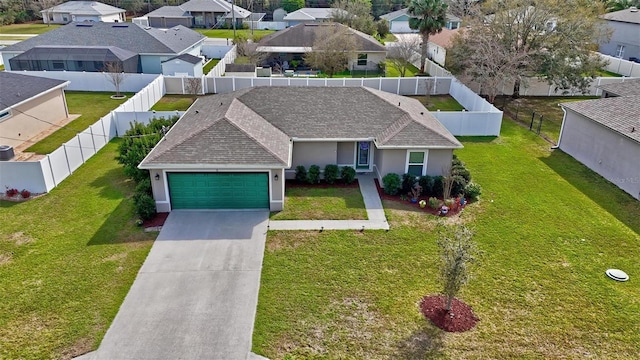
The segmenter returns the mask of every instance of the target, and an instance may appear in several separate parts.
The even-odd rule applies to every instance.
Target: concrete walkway
[[[269,230],[372,230],[388,230],[389,227],[375,183],[373,174],[358,174],[357,176],[366,209],[368,220],[279,220],[269,221]]]
[[[173,211],[169,216],[111,326],[97,351],[83,356],[82,360],[171,359],[247,359],[250,353],[267,227],[268,211]]]

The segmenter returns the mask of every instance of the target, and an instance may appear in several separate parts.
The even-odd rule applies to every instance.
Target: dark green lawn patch
[[[410,358],[558,358],[562,357],[635,358],[640,344],[640,321],[639,282],[633,281],[633,274],[640,274],[640,264],[634,254],[640,243],[640,203],[563,153],[550,150],[547,142],[512,122],[504,121],[501,137],[477,142],[475,138],[463,139],[464,149],[455,151],[484,189],[480,200],[468,206],[460,216],[443,219],[402,207],[383,204],[392,229],[388,232],[380,231],[269,232],[267,240],[252,351],[272,358],[364,358],[387,359]],[[423,295],[438,293],[441,289],[436,280],[438,253],[435,241],[437,224],[444,221],[451,223],[462,222],[476,230],[475,239],[484,253],[475,278],[462,290],[461,299],[471,307],[480,320],[473,330],[462,334],[445,334],[435,329],[420,315],[417,303]],[[618,284],[603,274],[607,268],[621,268],[632,276],[632,281]]]
[[[134,224],[131,196],[133,187],[115,160],[117,144],[112,141],[73,174],[47,195],[22,203],[0,202],[0,331],[0,359],[68,359],[96,348],[117,312],[149,250],[156,234],[146,233]]]
[[[25,150],[27,152],[32,152],[40,154],[48,154],[54,151],[64,143],[74,137],[80,132],[85,130],[99,119],[117,107],[128,99],[112,99],[109,97],[115,93],[111,92],[87,92],[65,91],[67,104],[69,110],[69,114],[81,114],[81,116],[71,122]],[[123,93],[129,97],[133,95],[132,93]]]
[[[386,77],[401,77],[401,74],[399,70],[398,70],[389,64],[391,63],[387,61],[386,64]],[[405,74],[406,77],[412,77],[419,73],[420,72],[418,68],[411,64],[409,64],[407,70]]]
[[[190,107],[194,100],[192,95],[165,95],[150,109],[157,111],[186,111]]]
[[[461,111],[465,108],[455,100],[452,96],[447,94],[448,95],[440,95],[420,96],[407,96],[418,100],[430,111]]]
[[[271,220],[330,220],[367,219],[366,211],[361,193],[359,187],[329,187],[325,188],[317,187],[293,187],[287,186],[285,192],[285,208],[282,212],[271,213]]]
[[[56,24],[49,24],[51,25],[40,23],[28,23],[24,24],[16,24],[6,25],[0,26],[0,34],[41,34],[55,29],[61,26]]]
[[[211,59],[211,60],[207,62],[203,68],[203,72],[205,75],[207,74],[219,63],[220,59]]]

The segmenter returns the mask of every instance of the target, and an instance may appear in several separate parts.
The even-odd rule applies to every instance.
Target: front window
[[[622,58],[624,56],[625,46],[623,45],[618,45],[616,49],[615,57],[620,58]]]
[[[425,175],[426,171],[426,167],[427,153],[424,151],[409,151],[407,157],[407,162],[406,173],[408,173],[417,176],[421,176]]]
[[[11,111],[9,110],[5,111],[0,113],[0,121],[2,121],[10,117],[11,115]]]
[[[64,62],[58,61],[53,61],[52,64],[54,70],[64,70]]]
[[[358,54],[358,58],[357,63],[358,66],[366,66],[367,64],[367,54]]]

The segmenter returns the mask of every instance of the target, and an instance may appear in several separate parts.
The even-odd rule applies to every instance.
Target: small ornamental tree
[[[441,251],[440,276],[443,287],[443,294],[447,300],[445,310],[451,314],[451,305],[453,300],[462,288],[470,279],[470,265],[477,263],[480,252],[476,244],[473,240],[473,232],[464,225],[459,225],[453,228],[445,230],[441,233],[437,243]]]
[[[127,75],[124,71],[122,63],[118,61],[113,61],[111,62],[106,62],[103,70],[106,74],[108,81],[114,85],[116,92],[116,96],[119,97],[121,96],[120,89],[121,84],[123,83]]]

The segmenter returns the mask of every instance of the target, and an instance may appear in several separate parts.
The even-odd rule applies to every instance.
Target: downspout
[[[555,146],[552,146],[551,149],[556,149],[560,148],[561,140],[563,133],[566,117],[567,113],[565,108],[562,105],[558,104],[561,108],[563,112],[563,120],[561,126],[558,142],[559,143]]]

